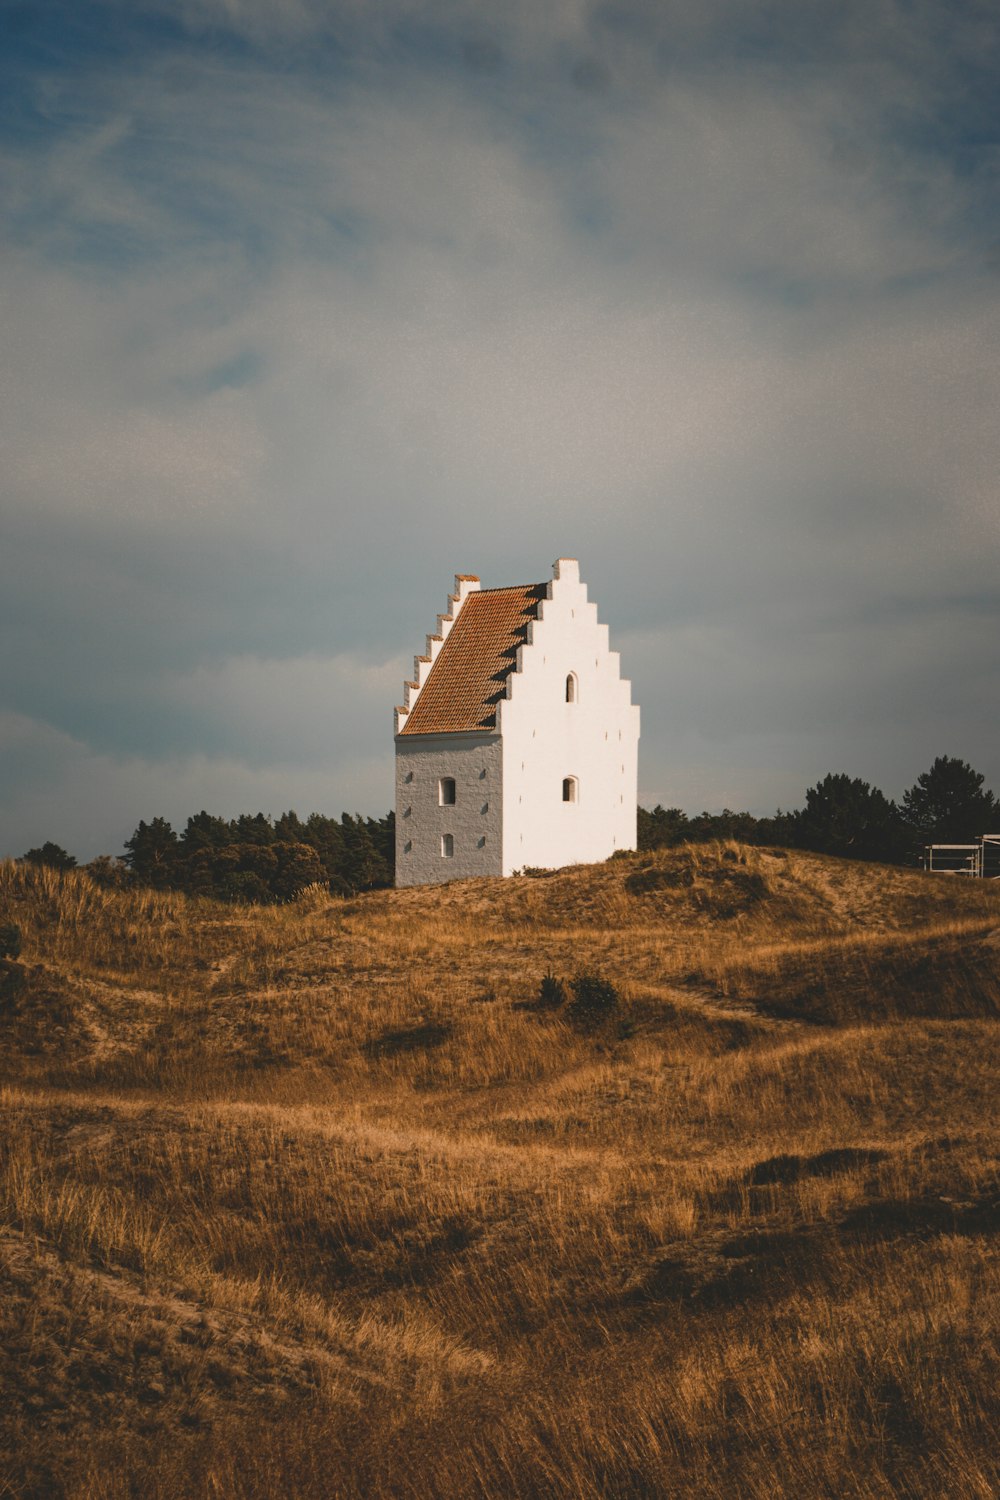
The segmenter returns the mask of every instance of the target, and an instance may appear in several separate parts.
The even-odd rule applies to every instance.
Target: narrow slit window
[[[454,778],[448,777],[442,777],[439,782],[439,804],[443,806],[448,805],[454,805],[456,802],[456,782]]]
[[[566,676],[565,691],[565,701],[568,703],[576,703],[578,700],[578,681],[575,673],[571,673]]]
[[[562,801],[569,803],[575,803],[578,799],[578,782],[576,777],[565,777],[562,783]]]
[[[441,856],[450,858],[454,856],[454,836],[449,833],[444,833],[441,838]]]

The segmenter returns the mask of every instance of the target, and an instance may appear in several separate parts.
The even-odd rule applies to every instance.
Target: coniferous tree
[[[745,843],[755,843],[758,831],[758,820],[748,812],[736,812],[725,807],[720,814],[711,814],[705,811],[689,821],[685,837],[694,842],[705,842],[711,840],[735,840]]]
[[[658,804],[650,811],[640,806],[637,811],[637,847],[642,850],[679,844],[686,839],[689,821],[686,814],[678,807],[666,808]]]
[[[993,831],[990,825],[998,818],[997,802],[993,792],[984,787],[984,775],[960,759],[943,756],[935,759],[930,769],[919,776],[913,786],[905,792],[902,801],[902,817],[911,834],[917,842],[974,842],[981,834]]]
[[[905,837],[898,809],[881,791],[860,779],[832,773],[806,791],[806,807],[794,816],[796,844],[803,848],[857,859],[890,861],[899,857],[905,844]]]
[[[393,879],[394,814],[378,819],[344,814],[340,820],[313,813],[304,823],[292,810],[273,821],[263,813],[244,814],[230,821],[203,811],[189,818],[180,839],[162,818],[141,824],[126,845],[124,860],[135,879],[145,884],[176,888],[192,894],[241,901],[288,901],[312,883],[326,883],[332,891],[344,894],[390,885]],[[110,872],[102,865],[94,876],[105,878]]]
[[[243,814],[233,823],[229,825],[231,837],[239,844],[253,844],[268,846],[276,842],[275,829],[269,818],[261,813],[255,815]]]
[[[51,841],[47,841],[39,848],[32,848],[21,857],[21,862],[41,865],[61,871],[67,871],[77,867],[77,859],[60,846]]]
[[[276,819],[274,825],[275,840],[279,842],[307,842],[307,827],[298,817],[294,810],[290,810]],[[319,818],[314,813],[313,818]]]
[[[347,845],[341,821],[314,813],[308,817],[304,826],[300,824],[302,841],[310,844],[317,852],[327,878],[331,881],[331,889],[349,889],[345,876]]]
[[[156,817],[148,824],[141,820],[131,839],[125,841],[125,853],[123,857],[135,876],[141,883],[164,889],[173,883],[178,863],[178,839],[170,823],[161,817]]]
[[[389,871],[387,863],[379,849],[371,829],[359,813],[353,818],[345,812],[341,821],[345,837],[346,849],[344,876],[354,889],[364,890],[389,885]]]
[[[199,814],[190,817],[180,838],[183,854],[188,855],[202,848],[220,848],[233,842],[233,834],[228,821],[202,810]]]

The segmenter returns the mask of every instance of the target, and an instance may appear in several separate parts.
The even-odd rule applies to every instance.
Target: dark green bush
[[[84,871],[97,885],[107,889],[124,889],[131,883],[132,875],[126,863],[107,854],[101,854],[84,866]]]
[[[570,981],[573,998],[568,1008],[568,1014],[573,1021],[584,1026],[597,1025],[613,1013],[619,1004],[619,992],[611,982],[595,971],[583,971]]]

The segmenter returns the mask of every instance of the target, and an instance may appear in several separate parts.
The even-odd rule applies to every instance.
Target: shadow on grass
[[[757,1163],[749,1170],[746,1180],[750,1186],[760,1186],[792,1183],[808,1177],[830,1177],[846,1170],[867,1166],[873,1166],[886,1159],[889,1153],[875,1148],[855,1148],[845,1147],[828,1150],[812,1156],[780,1155]]]
[[[452,1028],[448,1023],[428,1022],[416,1025],[387,1031],[365,1043],[362,1050],[367,1057],[376,1059],[397,1056],[441,1046],[452,1034]]]
[[[846,1246],[907,1240],[928,1241],[940,1235],[967,1237],[996,1234],[1000,1227],[1000,1196],[994,1191],[966,1199],[930,1195],[917,1199],[880,1199],[852,1208],[838,1221],[797,1226],[789,1229],[752,1229],[739,1234],[715,1233],[688,1245],[672,1247],[628,1280],[622,1301],[637,1307],[680,1300],[695,1301],[705,1307],[733,1306],[755,1296],[771,1296],[826,1272],[839,1261]]]

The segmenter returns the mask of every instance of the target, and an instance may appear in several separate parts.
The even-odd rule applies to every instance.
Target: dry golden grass
[[[724,844],[537,876],[337,900],[316,889],[285,909],[233,909],[171,896],[101,891],[84,876],[0,865],[0,921],[17,921],[25,935],[20,964],[0,981],[0,1497],[391,1496],[993,1497],[998,1492],[997,1037],[1000,892],[997,886]],[[599,968],[621,989],[619,1013],[589,1031],[534,1006],[542,973]]]

